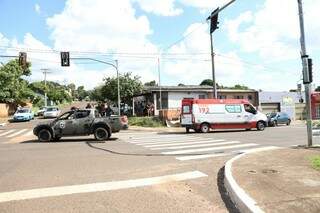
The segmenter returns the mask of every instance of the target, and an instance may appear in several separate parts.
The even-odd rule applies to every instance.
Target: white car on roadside
[[[48,107],[44,113],[43,112],[43,117],[46,118],[55,118],[59,116],[61,112],[58,107]]]

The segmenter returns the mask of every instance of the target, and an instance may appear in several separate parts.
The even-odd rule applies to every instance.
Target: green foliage
[[[130,117],[128,118],[129,126],[134,126],[151,127],[164,127],[164,125],[159,118],[153,117]]]
[[[178,86],[185,86],[185,84],[179,83]]]
[[[147,82],[143,85],[145,86],[158,86],[158,85],[154,79],[153,81]]]
[[[23,77],[31,75],[30,67],[31,65],[32,64],[28,63],[26,69],[24,69],[20,66],[19,65],[18,60],[12,60],[5,64],[6,65],[0,67],[0,102],[4,102],[19,103],[27,99],[32,99],[33,97],[33,93],[28,87],[28,82],[21,77]]]
[[[30,84],[30,88],[36,93],[43,95],[45,94],[45,90],[47,92],[47,96],[49,100],[51,100],[57,104],[63,103],[66,102],[70,102],[72,101],[72,97],[70,93],[69,95],[68,88],[68,87],[55,82],[48,81],[46,87],[43,80],[40,82],[34,82]],[[33,101],[40,106],[42,106],[39,104],[42,104],[39,99],[41,99],[38,94],[38,98]]]
[[[202,86],[213,86],[213,80],[211,79],[207,79],[203,80],[200,84]]]
[[[132,77],[130,73],[126,73],[124,74],[120,74],[119,76],[121,101],[125,103],[130,104],[132,100],[132,96],[138,94],[142,92],[143,86],[140,80],[140,77],[136,76]],[[109,77],[104,79],[104,84],[101,89],[101,93],[102,97],[100,97],[100,99],[107,100],[109,100],[115,103],[117,102],[118,96],[117,84],[117,80],[116,76],[111,78]]]
[[[76,91],[77,92],[77,96],[76,96],[80,101],[86,98],[89,94],[84,88],[84,86],[79,86]]]
[[[90,99],[96,101],[104,101],[104,98],[102,94],[102,86],[97,86],[99,87],[96,87],[92,90],[88,92],[89,94]]]
[[[319,156],[315,156],[311,158],[311,163],[313,168],[317,170],[320,170],[320,154]]]
[[[320,86],[316,86],[318,87],[315,89],[315,91],[320,92]]]
[[[227,88],[230,89],[244,90],[248,90],[250,88],[244,85],[242,85],[236,84],[235,86]]]

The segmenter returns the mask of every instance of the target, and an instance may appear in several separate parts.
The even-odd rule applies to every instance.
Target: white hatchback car
[[[59,109],[60,108],[54,107],[48,107],[44,113],[43,112],[43,117],[46,118],[54,118],[58,117],[61,112]]]

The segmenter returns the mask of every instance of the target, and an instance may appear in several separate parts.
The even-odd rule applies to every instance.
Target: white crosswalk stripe
[[[235,140],[229,140],[210,137],[212,135],[205,135],[175,134],[163,135],[149,132],[151,133],[146,133],[143,137],[140,135],[131,135],[126,137],[128,138],[122,140],[135,145],[141,146],[150,150],[154,151],[158,150],[161,154],[166,155],[174,156],[178,161],[196,160],[219,157],[231,155],[234,155],[245,152],[249,152],[252,150],[270,149],[268,148],[272,146],[266,146],[262,147],[258,144],[254,143],[245,143],[241,141]]]
[[[244,144],[229,146],[211,147],[210,148],[192,149],[184,150],[174,151],[162,152],[161,154],[173,155],[176,154],[186,154],[199,152],[203,152],[219,150],[228,149],[239,148],[252,146],[256,146],[259,144],[250,143],[246,143],[248,144]]]
[[[238,144],[241,142],[237,141],[231,141],[229,142],[215,143],[211,143],[192,145],[179,146],[169,147],[155,148],[151,148],[151,150],[168,150],[166,149],[170,150],[183,149],[190,148],[205,147],[214,146],[225,145],[234,144]]]
[[[28,137],[29,136],[33,136],[33,130],[31,130],[29,131],[22,136],[24,136]]]
[[[171,143],[171,142],[160,143],[155,145],[145,145],[144,147],[148,148],[161,147],[167,147],[180,145],[184,145],[189,144],[187,145],[200,144],[207,143],[222,142],[226,140],[222,140],[220,139],[218,140],[204,140],[193,142],[187,142],[186,144],[186,141],[180,142]]]
[[[8,130],[10,131],[6,131],[0,134],[0,137],[3,136],[7,135],[15,131],[16,130]]]
[[[5,137],[10,138],[11,138],[16,136],[28,130],[29,129],[22,129],[14,133],[7,136]]]

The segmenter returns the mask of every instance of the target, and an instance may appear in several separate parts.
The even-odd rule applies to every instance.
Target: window
[[[218,99],[226,99],[226,95],[220,95],[219,94]]]
[[[242,95],[237,95],[233,97],[236,99],[244,99],[244,96]]]
[[[187,114],[190,113],[190,106],[189,105],[185,105],[184,107],[183,105],[183,114]]]
[[[248,100],[252,100],[253,99],[252,95],[248,95]]]
[[[206,99],[206,96],[204,95],[199,95],[199,99]]]
[[[227,112],[232,113],[239,113],[243,110],[241,110],[241,106],[239,105],[226,105],[225,108]]]
[[[72,115],[75,113],[73,111],[65,113],[59,117],[59,120],[67,120],[72,118]]]
[[[87,117],[90,113],[90,111],[89,110],[85,110],[83,111],[77,111],[75,114],[75,118],[78,119]]]
[[[316,118],[319,119],[320,117],[320,104],[317,104],[316,107]]]
[[[257,112],[255,108],[249,104],[244,104],[244,107],[245,111],[253,114],[257,114],[255,113]]]

